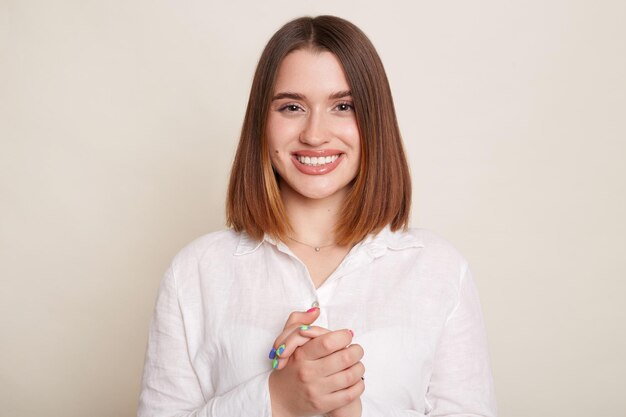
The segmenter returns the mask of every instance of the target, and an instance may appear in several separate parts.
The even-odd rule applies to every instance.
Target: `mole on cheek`
[[[279,150],[275,150],[275,153],[278,154],[279,152]]]

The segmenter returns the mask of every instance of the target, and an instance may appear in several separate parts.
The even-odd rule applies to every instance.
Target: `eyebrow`
[[[299,93],[289,92],[281,92],[272,97],[272,101],[288,98],[288,99],[299,100],[303,100],[307,97]],[[344,91],[339,91],[334,93],[329,96],[329,99],[337,99],[352,96],[351,91],[347,90],[342,90]]]

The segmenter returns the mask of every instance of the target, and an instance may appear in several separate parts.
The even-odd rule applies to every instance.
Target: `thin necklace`
[[[333,243],[325,245],[316,246],[305,243],[298,240],[290,236],[288,236],[288,238],[298,243],[309,247],[314,249],[316,252],[320,252],[321,249],[324,248],[336,245],[336,243]]]

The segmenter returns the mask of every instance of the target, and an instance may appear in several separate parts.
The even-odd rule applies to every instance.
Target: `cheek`
[[[277,150],[278,133],[279,129],[277,129],[277,123],[275,118],[270,115],[268,118],[267,123],[265,129],[265,135],[267,143],[268,148],[271,152],[270,157],[273,157],[273,154],[276,148]]]
[[[270,146],[269,152],[270,160],[272,166],[278,173],[284,174],[286,169],[287,169],[291,163],[291,158],[290,154],[282,150]]]
[[[274,149],[270,147],[270,160],[272,165],[276,168],[276,166],[280,164],[280,155],[277,150],[274,150]]]
[[[342,138],[344,142],[357,151],[360,147],[360,137],[356,121],[350,121],[352,122],[341,124],[343,125],[338,126],[338,132]]]
[[[299,126],[297,122],[290,120],[284,118],[276,115],[273,115],[268,118],[266,132],[270,149],[274,150],[283,146],[293,138],[298,136],[299,132]]]

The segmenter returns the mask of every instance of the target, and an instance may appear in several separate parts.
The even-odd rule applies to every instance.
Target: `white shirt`
[[[495,398],[479,299],[466,261],[449,243],[431,232],[421,229],[411,229],[407,232],[392,232],[387,228],[375,236],[370,236],[355,246],[328,279],[316,290],[305,266],[285,244],[266,237],[261,243],[231,230],[208,234],[192,242],[175,257],[161,284],[150,329],[138,415],[144,417],[271,417],[268,377],[272,371],[268,353],[291,311],[306,311],[317,301],[321,312],[315,324],[332,330],[347,328],[354,331],[354,341],[364,348],[365,390],[362,396],[363,417],[472,416],[496,416]]]

